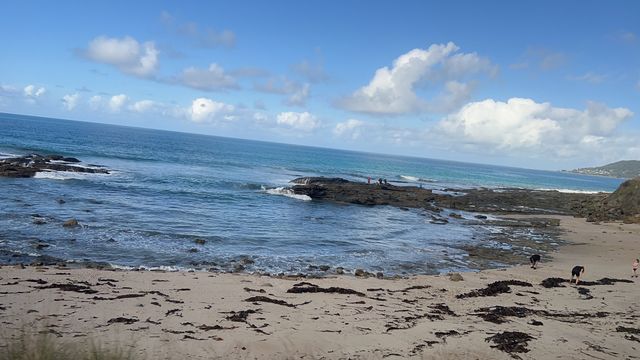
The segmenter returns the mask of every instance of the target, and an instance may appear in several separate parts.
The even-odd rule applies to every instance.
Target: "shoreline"
[[[574,286],[546,288],[539,284],[549,277],[568,278],[573,265],[587,266],[583,280],[590,281],[606,278],[629,280],[640,224],[594,223],[579,218],[544,215],[560,219],[564,244],[549,259],[544,256],[538,270],[529,269],[528,264],[506,268],[462,273],[462,282],[445,275],[419,275],[396,279],[362,278],[344,275],[321,278],[283,278],[246,274],[182,272],[127,271],[6,266],[0,266],[0,320],[5,325],[0,341],[17,336],[23,328],[45,331],[64,340],[75,341],[98,339],[106,345],[134,346],[134,355],[149,358],[254,358],[265,359],[298,358],[309,355],[327,358],[403,358],[407,357],[484,358],[511,359],[510,354],[491,347],[496,343],[486,338],[505,331],[518,331],[534,337],[522,345],[530,352],[512,354],[525,358],[545,358],[552,354],[564,358],[592,357],[614,359],[635,354],[639,340],[630,334],[616,330],[618,326],[638,329],[640,306],[634,302],[638,295],[637,282],[584,286],[587,295],[579,293]],[[533,286],[509,285],[510,291],[493,296],[457,297],[486,287],[491,282],[516,280]],[[501,315],[493,313],[499,324],[489,321],[495,306],[514,307]],[[74,284],[66,289],[56,284]]]

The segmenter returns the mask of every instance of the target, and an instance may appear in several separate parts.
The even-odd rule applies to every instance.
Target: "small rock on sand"
[[[460,281],[464,281],[464,280],[463,276],[459,273],[453,273],[449,274],[449,279],[452,281],[456,282]]]

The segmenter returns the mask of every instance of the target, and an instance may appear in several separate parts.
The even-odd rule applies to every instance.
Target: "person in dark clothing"
[[[534,269],[536,269],[536,266],[539,261],[540,263],[541,256],[537,254],[533,254],[529,259],[531,264],[531,268]]]
[[[575,284],[578,285],[579,283],[580,277],[584,274],[585,270],[584,266],[575,266],[572,270],[571,275],[571,277],[570,284],[573,280],[575,276]]]

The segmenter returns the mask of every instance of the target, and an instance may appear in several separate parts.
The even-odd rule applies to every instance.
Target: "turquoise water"
[[[613,191],[622,180],[552,172],[306,147],[64,120],[0,114],[0,156],[55,153],[79,158],[86,164],[100,164],[113,170],[111,175],[59,173],[41,173],[34,179],[0,179],[0,260],[6,262],[31,256],[48,255],[68,260],[104,262],[124,266],[210,268],[226,271],[242,260],[248,271],[288,272],[310,272],[313,266],[326,265],[384,271],[388,273],[433,273],[452,269],[463,270],[468,267],[464,246],[481,241],[485,228],[464,225],[455,220],[445,226],[429,224],[425,211],[335,204],[292,198],[279,189],[298,176],[337,176],[359,181],[382,177],[398,184],[417,184],[436,189],[455,187],[511,187],[557,189],[576,191]],[[70,230],[61,226],[63,220],[76,217],[84,227]],[[33,225],[32,215],[46,217],[47,224]],[[33,242],[43,242],[50,246],[40,249],[34,248]],[[207,240],[205,245],[193,244],[197,238]]]

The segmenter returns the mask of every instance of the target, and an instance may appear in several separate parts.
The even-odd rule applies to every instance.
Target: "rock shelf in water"
[[[70,172],[89,173],[110,174],[107,169],[96,167],[86,167],[75,165],[81,161],[76,158],[70,157],[65,157],[61,155],[47,155],[31,154],[29,155],[10,158],[0,159],[0,176],[18,178],[27,178],[35,176],[37,172],[54,171],[61,171]]]

